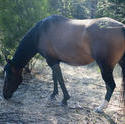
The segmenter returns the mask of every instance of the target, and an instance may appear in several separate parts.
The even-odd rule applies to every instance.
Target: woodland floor
[[[105,93],[105,85],[101,77],[99,69],[96,65],[94,67],[93,65],[77,67],[71,66],[65,64],[61,64],[61,66],[66,86],[71,96],[70,100],[68,102],[68,107],[63,107],[60,105],[63,95],[59,86],[59,94],[56,101],[50,101],[50,95],[53,90],[53,84],[51,75],[51,71],[49,67],[45,65],[42,67],[38,66],[36,70],[30,75],[25,75],[23,83],[19,87],[17,91],[14,94],[11,100],[8,101],[4,100],[2,96],[3,78],[0,78],[0,124],[125,124],[125,117],[122,112],[120,106],[120,92],[121,78],[120,74],[121,72],[120,67],[116,67],[114,74],[117,87],[113,95],[109,105],[103,114],[96,113],[92,110],[96,107],[103,101]]]

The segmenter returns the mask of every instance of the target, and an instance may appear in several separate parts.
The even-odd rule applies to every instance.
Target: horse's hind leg
[[[97,62],[100,68],[102,77],[105,82],[106,86],[106,91],[107,89],[104,102],[96,109],[96,112],[102,112],[104,108],[105,109],[106,109],[110,100],[111,97],[116,86],[113,78],[113,69],[110,65],[109,67],[105,62]]]
[[[125,107],[125,54],[120,61],[119,64],[121,66],[122,70],[122,79],[123,77],[122,82],[122,88],[121,86],[122,90],[121,88],[122,101],[124,104]]]
[[[55,60],[49,58],[48,60],[47,58],[47,62],[50,67],[51,67],[53,75],[54,86],[54,90],[51,96],[51,98],[55,98],[55,97],[58,93],[58,83],[57,82],[59,81],[60,86],[62,90],[64,97],[64,99],[62,101],[62,105],[67,105],[67,101],[70,97],[66,88],[64,82],[61,70],[59,64],[59,62]]]

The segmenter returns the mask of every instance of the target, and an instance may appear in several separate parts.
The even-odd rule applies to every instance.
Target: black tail
[[[125,114],[125,71],[122,67],[122,74],[123,78],[121,88],[121,101],[123,109],[123,113]],[[125,61],[123,62],[125,63]],[[125,64],[123,65],[125,66]]]
[[[122,78],[121,92],[121,100],[124,106],[123,109],[125,113],[125,55],[124,55],[119,63],[122,69],[122,76],[123,80]]]
[[[120,65],[122,69],[122,79],[123,77],[122,86],[121,93],[122,97],[122,101],[124,104],[124,109],[125,107],[125,52],[124,54],[119,64],[120,64]],[[125,26],[121,29],[123,29],[124,37],[124,42],[125,40]]]
[[[125,24],[122,28],[124,35],[125,38]]]
[[[122,81],[121,96],[122,96],[122,102],[123,102],[124,106],[125,107],[125,76],[123,76],[123,81]],[[125,71],[125,70],[124,70]],[[123,73],[123,72],[122,73]],[[125,72],[124,73],[125,73]]]

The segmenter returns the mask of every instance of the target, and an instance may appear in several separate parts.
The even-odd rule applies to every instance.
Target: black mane
[[[21,41],[16,51],[14,56],[13,57],[12,62],[15,67],[15,68],[19,69],[24,67],[29,61],[37,52],[38,35],[39,28],[40,22],[36,24],[37,25],[33,27],[24,37]]]

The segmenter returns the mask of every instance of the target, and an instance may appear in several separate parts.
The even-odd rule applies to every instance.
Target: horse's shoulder
[[[68,21],[68,18],[58,15],[51,15],[53,16],[49,16],[41,21],[41,23],[42,29],[47,30],[52,26],[55,26],[61,23],[66,21],[67,19]]]

